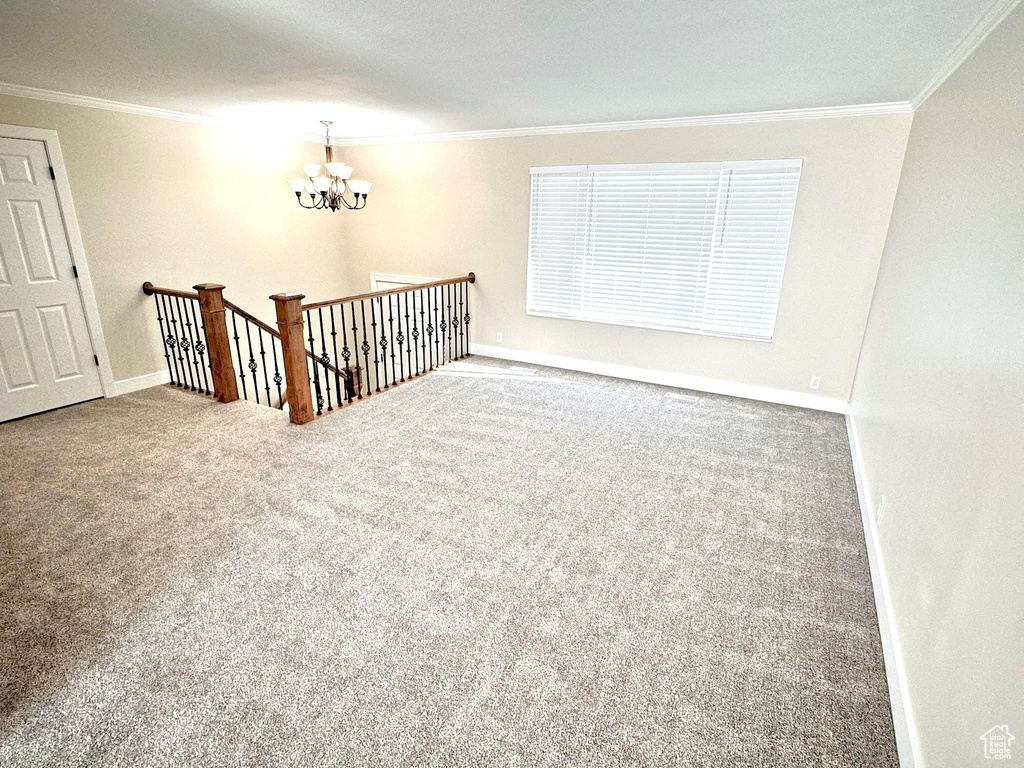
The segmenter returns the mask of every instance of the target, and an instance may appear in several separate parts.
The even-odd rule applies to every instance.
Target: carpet
[[[897,764],[881,648],[845,427],[842,416],[694,392],[696,401],[668,397],[669,388],[472,358],[299,428],[277,411],[244,402],[223,405],[165,387],[88,403],[0,426],[0,764],[20,766],[890,766]]]

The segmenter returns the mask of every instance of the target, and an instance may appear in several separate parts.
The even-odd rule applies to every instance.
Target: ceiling
[[[0,4],[0,81],[298,132],[313,132],[319,119],[334,119],[337,136],[373,136],[499,129],[908,101],[937,73],[994,0],[654,0],[631,2],[603,0],[308,0],[3,0]]]

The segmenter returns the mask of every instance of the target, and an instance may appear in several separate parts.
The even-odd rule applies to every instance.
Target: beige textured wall
[[[1024,758],[1024,428],[1024,44],[1024,7],[1014,12],[921,108],[916,114],[853,393],[852,407],[873,506],[883,493],[888,501],[878,532],[904,663],[921,766],[986,765],[979,737],[992,726],[1006,724],[1016,737],[1014,761]]]
[[[323,147],[303,142],[247,135],[243,132],[18,98],[0,97],[0,124],[52,129],[58,132],[116,380],[160,371],[164,365],[151,299],[143,296],[140,286],[146,280],[165,287],[187,288],[199,282],[220,282],[227,286],[225,296],[267,320],[275,313],[267,297],[277,291],[303,291],[312,298],[331,298],[348,292],[340,218],[346,214],[300,210],[284,180],[299,173],[297,164],[322,159]]]
[[[506,347],[695,375],[806,393],[811,375],[822,376],[820,395],[848,398],[911,121],[911,115],[881,116],[420,144],[343,148],[343,158],[375,183],[371,207],[345,220],[352,281],[366,285],[370,271],[445,277],[474,270],[479,279],[474,289],[474,342],[493,344],[500,330]],[[710,161],[802,157],[804,163],[774,342],[766,343],[526,316],[525,303],[531,166],[603,163]]]

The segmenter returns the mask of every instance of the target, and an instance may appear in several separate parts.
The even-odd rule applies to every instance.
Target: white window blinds
[[[531,314],[618,324],[770,340],[773,332],[801,168],[799,160],[730,163],[586,166],[531,169],[532,183],[527,311]]]

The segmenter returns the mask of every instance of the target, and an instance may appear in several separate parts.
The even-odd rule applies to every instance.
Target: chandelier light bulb
[[[328,173],[333,177],[344,180],[348,178],[354,169],[343,163],[333,162],[329,162],[324,165]]]

